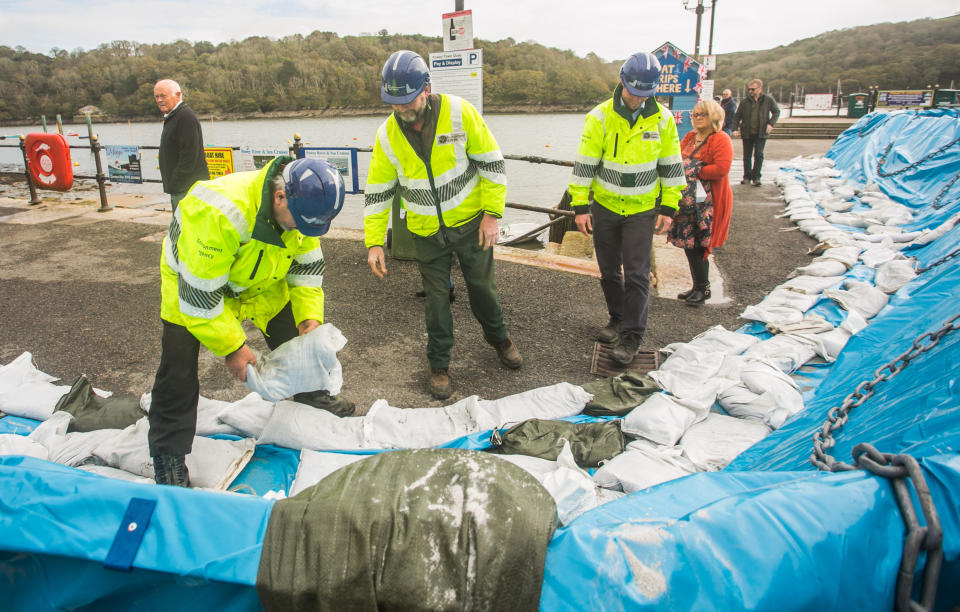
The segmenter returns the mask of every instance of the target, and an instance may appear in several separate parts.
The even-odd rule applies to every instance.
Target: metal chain
[[[923,273],[948,261],[960,255],[960,247],[942,257],[938,260],[925,267],[918,267],[916,270],[918,274]]]
[[[943,205],[940,201],[946,194],[953,185],[960,177],[960,172],[959,172],[943,187],[935,198],[932,204],[933,209],[940,209]]]
[[[960,317],[960,313],[952,317],[937,331],[924,333],[914,340],[911,348],[874,372],[874,378],[860,383],[839,405],[831,408],[823,425],[814,435],[814,452],[810,460],[818,469],[830,471],[845,471],[858,469],[854,466],[836,460],[826,452],[835,445],[834,433],[844,426],[849,417],[850,410],[863,404],[874,392],[874,388],[880,383],[891,379],[901,372],[913,359],[935,347],[944,336],[960,327],[954,324]],[[925,339],[930,341],[924,344]]]
[[[917,167],[924,162],[929,160],[939,155],[952,146],[960,142],[960,135],[958,137],[931,153],[916,161],[902,168],[892,172],[886,172],[882,169],[887,157],[893,146],[894,142],[892,141],[889,143],[878,161],[876,171],[878,175],[885,178],[895,176]]]
[[[874,392],[876,386],[894,377],[909,365],[913,359],[937,346],[943,337],[959,328],[960,313],[950,318],[936,332],[926,332],[915,339],[910,349],[875,371],[873,380],[861,382],[838,406],[831,409],[823,426],[814,435],[814,452],[810,460],[818,469],[836,472],[864,469],[874,474],[890,479],[900,511],[907,529],[896,586],[896,611],[932,611],[943,556],[942,545],[942,531],[937,513],[923,474],[916,459],[906,454],[897,455],[881,453],[870,444],[858,444],[852,451],[855,465],[837,461],[826,452],[835,445],[834,433],[846,424],[851,409],[862,405]],[[926,558],[919,602],[911,600],[914,573],[921,548],[926,552]],[[925,526],[919,523],[907,482],[908,478],[913,485],[925,519]]]

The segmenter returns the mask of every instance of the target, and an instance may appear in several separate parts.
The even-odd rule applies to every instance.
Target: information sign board
[[[321,159],[327,161],[339,171],[343,179],[346,193],[354,194],[359,193],[358,160],[356,148],[315,147],[302,147],[300,157]]]
[[[483,56],[481,48],[469,50],[435,53],[430,53],[431,92],[436,93],[442,93],[455,95],[465,99],[475,106],[479,112],[483,112],[483,95],[482,72]]]
[[[806,94],[804,97],[804,110],[829,110],[832,108],[833,100],[833,95],[829,93],[824,94]]]
[[[466,10],[442,14],[442,27],[443,47],[444,51],[453,51],[471,49],[473,48],[473,35],[472,10]]]
[[[206,147],[204,150],[209,173],[211,179],[233,173],[234,169],[233,156],[233,149],[228,147],[222,148],[216,148]]]
[[[701,81],[701,89],[699,97],[700,100],[712,100],[714,95],[714,80],[710,79],[705,80]]]
[[[239,152],[237,166],[239,171],[250,171],[257,170],[263,167],[276,157],[290,155],[289,149],[280,148],[262,148],[242,147]]]
[[[933,90],[888,90],[888,91],[878,91],[877,107],[927,107],[931,106],[933,95]]]
[[[105,145],[104,150],[107,160],[109,181],[119,183],[143,183],[139,150],[136,145]]]

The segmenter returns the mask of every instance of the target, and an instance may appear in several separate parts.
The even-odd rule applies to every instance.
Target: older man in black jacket
[[[751,183],[755,186],[761,186],[761,171],[764,157],[763,153],[767,137],[772,130],[780,115],[780,109],[773,97],[762,93],[762,80],[753,78],[748,84],[747,95],[737,108],[734,118],[734,136],[741,135],[743,143],[743,162],[744,174],[741,184]]]
[[[205,158],[201,125],[194,112],[183,102],[181,89],[178,83],[172,80],[166,79],[156,82],[154,89],[154,96],[159,109],[164,113],[164,121],[159,150],[159,163],[164,192],[170,194],[172,208],[174,213],[180,201],[196,181],[210,179],[209,173]]]

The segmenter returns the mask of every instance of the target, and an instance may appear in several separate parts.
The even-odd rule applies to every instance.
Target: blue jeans
[[[766,138],[744,136],[742,141],[743,147],[743,157],[744,179],[758,181],[761,179],[761,171],[764,158],[763,154],[766,142]]]

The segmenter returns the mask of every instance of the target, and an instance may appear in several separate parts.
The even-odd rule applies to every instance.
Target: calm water
[[[308,146],[339,146],[372,147],[377,128],[387,113],[380,117],[251,120],[241,121],[202,121],[206,146],[270,147],[285,148],[292,142],[295,133],[300,134],[302,143]],[[486,120],[505,154],[542,156],[551,159],[574,160],[584,119],[584,114],[486,115]],[[570,168],[550,165],[507,160],[508,201],[547,207],[556,206],[569,179]],[[103,145],[126,145],[157,146],[163,124],[159,121],[152,123],[132,123],[94,124],[94,130]],[[362,195],[347,196],[346,209],[334,224],[344,227],[361,228]],[[72,149],[73,160],[79,164],[74,174],[91,176],[96,173],[92,155],[80,149]],[[155,150],[142,150],[142,172],[145,179],[160,179]],[[0,148],[0,167],[7,170],[22,164],[19,149]],[[505,217],[508,222],[524,221],[545,222],[547,218],[542,214],[508,209]],[[160,184],[116,185],[111,189],[141,193],[162,193]],[[362,152],[358,154],[360,187],[364,189],[370,154]],[[33,127],[21,126],[0,128],[3,135],[41,131],[40,125]],[[86,125],[64,125],[64,131],[87,135]],[[71,145],[86,144],[86,140],[70,137]],[[11,145],[16,142],[8,139],[0,142]]]

